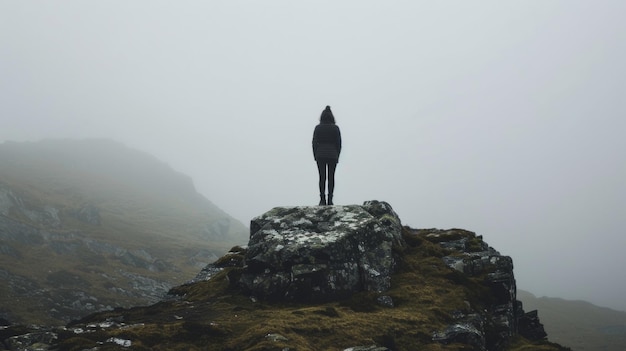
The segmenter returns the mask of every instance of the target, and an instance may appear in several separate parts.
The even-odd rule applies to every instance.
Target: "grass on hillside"
[[[346,300],[315,304],[306,304],[257,301],[242,293],[234,282],[241,268],[228,267],[208,281],[176,287],[170,293],[180,296],[180,300],[163,302],[147,307],[119,310],[92,315],[73,325],[75,327],[107,320],[123,322],[125,326],[121,328],[101,329],[95,332],[76,335],[70,330],[60,337],[60,345],[66,350],[79,350],[93,347],[97,343],[113,337],[132,341],[134,350],[184,350],[257,351],[284,350],[311,351],[315,350],[338,351],[349,347],[374,344],[387,347],[395,351],[424,350],[468,350],[466,345],[456,344],[444,345],[432,341],[433,332],[441,330],[453,321],[452,314],[456,311],[467,311],[468,305],[477,310],[484,309],[490,300],[480,278],[467,278],[447,267],[441,259],[448,251],[409,230],[403,232],[410,247],[399,253],[400,261],[398,272],[392,277],[392,288],[384,294],[393,297],[395,308],[382,307],[375,301],[379,294],[368,292],[358,293]],[[518,337],[510,350],[564,350],[547,342],[533,343]],[[106,342],[99,350],[117,350],[123,348]]]
[[[208,202],[195,202],[196,197],[187,197],[167,189],[137,188],[128,183],[92,172],[62,167],[53,162],[39,163],[26,161],[0,168],[0,184],[9,189],[19,200],[21,207],[13,206],[8,216],[14,221],[39,230],[39,234],[53,238],[26,245],[15,242],[7,243],[16,255],[0,254],[0,268],[15,276],[22,277],[31,283],[27,289],[4,286],[0,292],[0,306],[5,306],[2,312],[15,322],[41,324],[59,324],[59,320],[48,317],[49,305],[55,304],[49,290],[61,289],[60,293],[83,290],[90,295],[98,297],[100,303],[114,307],[147,304],[146,300],[116,292],[112,285],[132,292],[133,281],[122,273],[130,272],[174,285],[190,280],[198,273],[203,256],[208,257],[204,263],[225,252],[234,244],[241,244],[229,237],[213,240],[203,234],[204,228],[221,214],[213,213]],[[125,249],[129,252],[147,252],[170,270],[154,271],[129,265],[113,253],[96,253],[85,245],[86,240]],[[55,227],[28,218],[28,211],[42,211],[47,205],[57,209],[62,225]],[[99,209],[100,225],[85,223],[71,214],[89,203]],[[80,281],[88,281],[91,285],[60,287],[57,280],[61,271]],[[232,222],[230,234],[241,232],[237,237],[247,236],[247,229]],[[35,298],[35,293],[44,299]]]

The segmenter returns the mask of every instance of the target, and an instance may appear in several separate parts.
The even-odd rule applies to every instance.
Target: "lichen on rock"
[[[405,246],[402,236],[400,220],[389,204],[377,201],[368,201],[362,205],[277,207],[253,219],[250,226],[251,233],[240,282],[243,288],[262,298],[307,301],[329,300],[348,296],[354,292],[363,291],[383,292],[389,288],[395,263],[393,248]]]

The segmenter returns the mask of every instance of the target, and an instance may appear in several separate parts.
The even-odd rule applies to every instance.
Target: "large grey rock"
[[[362,205],[277,207],[251,220],[250,228],[251,235],[244,261],[243,271],[240,280],[241,285],[255,295],[262,298],[307,301],[330,300],[348,296],[354,292],[363,291],[383,292],[390,287],[391,275],[395,266],[393,251],[394,246],[404,247],[405,243],[402,237],[400,220],[389,204],[377,201],[368,201]]]

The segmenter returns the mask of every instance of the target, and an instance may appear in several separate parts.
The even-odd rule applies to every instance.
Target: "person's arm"
[[[315,158],[315,156],[318,144],[317,140],[318,138],[318,130],[317,125],[316,128],[314,130],[312,142],[312,146],[314,158]]]
[[[336,140],[337,149],[338,157],[341,152],[342,146],[342,144],[341,133],[339,127],[337,127]]]

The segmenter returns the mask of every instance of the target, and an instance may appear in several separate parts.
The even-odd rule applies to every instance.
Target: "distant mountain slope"
[[[196,191],[190,178],[173,170],[167,165],[150,155],[108,140],[49,140],[35,143],[21,143],[7,142],[0,145],[0,276],[7,284],[0,285],[0,318],[23,323],[61,323],[97,310],[155,302],[170,287],[192,278],[197,271],[233,246],[247,242],[248,231],[245,226],[222,211]]]
[[[626,312],[596,306],[590,303],[582,301],[571,301],[558,298],[538,297],[529,292],[518,290],[517,297],[524,305],[525,310],[538,310],[542,322],[551,340],[565,346],[571,347],[574,351],[595,351],[599,350],[612,351],[621,351],[626,350]]]

